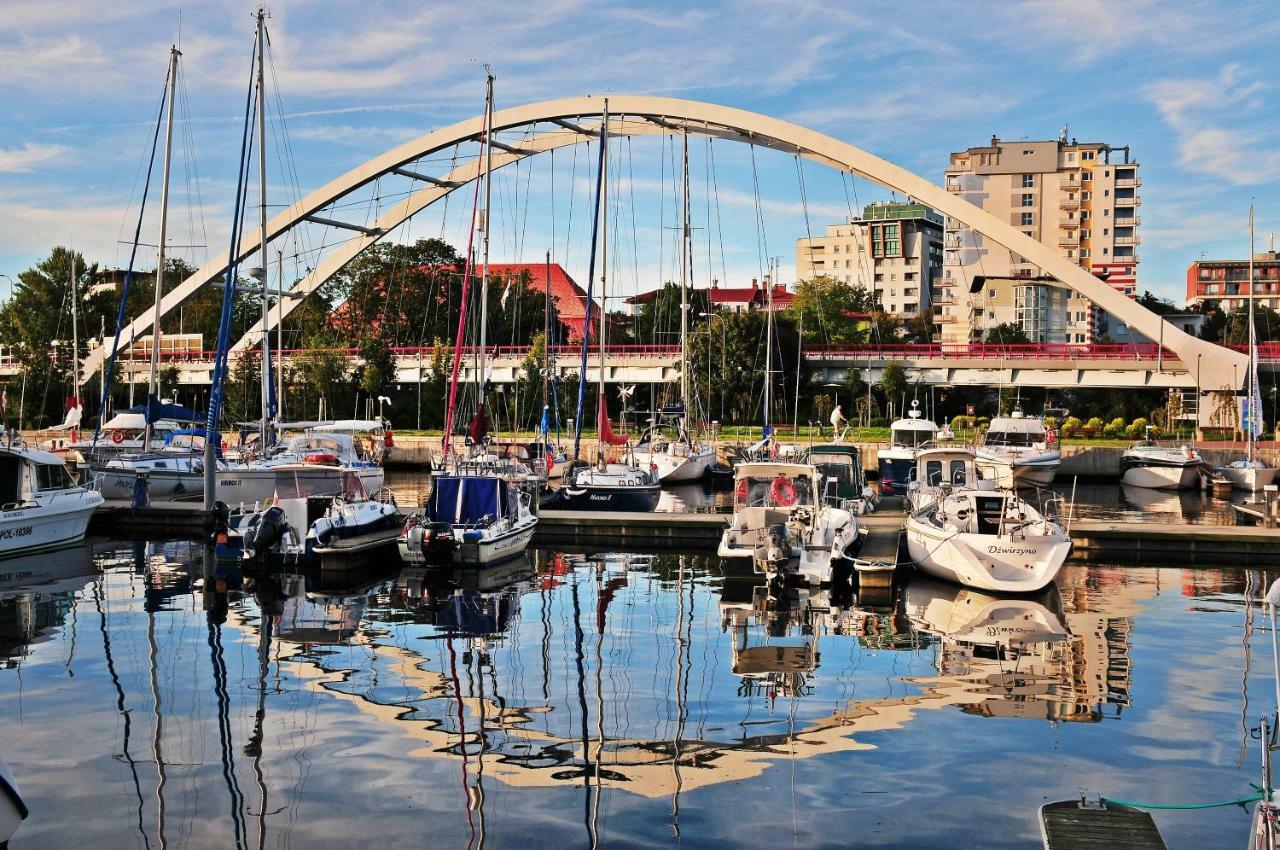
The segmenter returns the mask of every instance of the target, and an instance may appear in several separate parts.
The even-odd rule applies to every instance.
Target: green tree
[[[762,408],[764,392],[767,315],[763,310],[720,313],[709,331],[691,336],[691,388],[695,399],[707,399],[711,410],[702,412],[718,419],[722,410],[725,424],[760,424],[764,419]],[[799,355],[797,329],[789,315],[775,314],[772,375],[772,409],[767,419],[774,424],[789,422],[795,401],[796,363]],[[800,379],[805,387],[808,382],[802,372]],[[708,391],[709,366],[711,378]]]
[[[326,408],[332,411],[348,385],[348,360],[343,352],[325,347],[323,340],[312,338],[295,359],[295,367],[299,382],[304,392],[300,407],[293,408],[301,415],[309,415],[313,408],[320,415],[320,400],[324,399]]]
[[[996,325],[988,330],[986,336],[986,342],[996,344],[1027,344],[1031,341],[1021,326],[1012,322],[1007,322]]]
[[[1161,298],[1146,290],[1135,300],[1139,305],[1158,315],[1167,315],[1180,312],[1179,308],[1170,300]]]
[[[796,322],[803,321],[807,337],[828,344],[853,344],[865,341],[866,335],[864,316],[877,308],[873,296],[864,288],[839,281],[829,276],[824,275],[797,282],[793,300],[788,312]]]
[[[679,285],[668,281],[654,294],[652,299],[641,304],[629,324],[628,339],[634,343],[652,345],[678,344],[680,328],[681,293]],[[697,322],[711,321],[705,314],[711,313],[708,289],[691,289],[688,294],[689,302],[689,322],[691,334]]]
[[[887,402],[891,403],[897,408],[902,408],[903,403],[910,385],[905,369],[899,361],[893,360],[886,364],[877,383]]]

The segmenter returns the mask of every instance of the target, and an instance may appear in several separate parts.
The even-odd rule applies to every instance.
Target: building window
[[[1109,197],[1110,195],[1110,190],[1108,189],[1104,189],[1104,197]]]
[[[991,289],[989,290],[988,291],[988,297],[992,299],[996,298],[996,291],[995,289]]]
[[[872,255],[876,258],[901,257],[901,233],[900,224],[895,223],[872,224]]]
[[[1087,161],[1092,160],[1096,157],[1093,151],[1084,151],[1081,155],[1081,159]]]
[[[1087,182],[1092,180],[1092,172],[1088,170],[1084,170],[1082,174],[1082,180]]]
[[[1109,235],[1109,228],[1103,228],[1102,232],[1104,236]]]
[[[1033,218],[1034,214],[1030,212],[1022,212],[1020,222],[1021,226],[1032,226],[1034,222]]]
[[[1034,194],[1028,193],[1024,193],[1021,197],[1021,206],[1026,207],[1034,206]]]
[[[1102,249],[1102,253],[1105,257],[1105,255],[1109,254],[1109,250],[1106,246]]]
[[[1081,201],[1087,201],[1091,200],[1091,192],[1086,191],[1081,193]]]
[[[1132,266],[1126,266],[1124,270],[1125,274],[1133,274],[1134,270]]]
[[[1022,174],[1022,188],[1034,188],[1034,174]]]
[[[1082,239],[1086,240],[1090,238],[1091,231],[1087,229],[1082,229],[1080,235]]]

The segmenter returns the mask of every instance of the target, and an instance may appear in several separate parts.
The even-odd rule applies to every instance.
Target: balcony
[[[1116,236],[1113,242],[1117,245],[1136,245],[1140,244],[1141,240],[1139,236],[1133,235],[1135,236]]]
[[[1059,184],[1061,189],[1065,191],[1079,191],[1082,187],[1082,182],[1079,177],[1075,176],[1062,178]]]
[[[1124,217],[1118,215],[1114,220],[1114,227],[1135,227],[1141,224],[1141,218],[1137,216]]]
[[[1129,197],[1116,197],[1114,200],[1116,206],[1136,206],[1141,204],[1141,197],[1136,195]]]
[[[962,263],[957,253],[945,253],[943,262],[945,266],[960,266]]]
[[[1059,218],[1059,226],[1063,228],[1074,229],[1078,229],[1081,223],[1079,219],[1064,217]]]
[[[961,181],[957,180],[946,180],[945,187],[948,192],[957,193],[963,191],[963,186]]]
[[[1059,200],[1059,208],[1067,210],[1079,210],[1081,202],[1078,198],[1064,198]]]
[[[1141,178],[1134,177],[1132,178],[1119,178],[1115,180],[1115,184],[1116,188],[1139,188],[1142,184]]]
[[[1108,263],[1113,265],[1118,264],[1137,264],[1139,261],[1139,256],[1135,254],[1133,255],[1121,256],[1113,255],[1108,261],[1105,257],[1103,260]]]
[[[949,231],[953,231],[962,229],[966,227],[961,221],[947,215],[944,220],[944,228]]]
[[[1059,235],[1058,245],[1062,247],[1078,247],[1080,243],[1080,240],[1077,232],[1070,232]]]

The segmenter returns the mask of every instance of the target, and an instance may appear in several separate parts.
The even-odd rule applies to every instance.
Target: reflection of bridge
[[[803,354],[817,384],[842,383],[851,369],[860,370],[864,379],[875,381],[889,362],[901,362],[910,378],[930,385],[1025,386],[1060,388],[1162,388],[1193,389],[1200,385],[1197,372],[1204,354],[1196,353],[1197,363],[1187,364],[1173,351],[1153,345],[968,344],[809,346]],[[619,345],[606,350],[606,383],[672,383],[680,380],[679,346]],[[513,384],[522,377],[531,349],[527,346],[491,346],[488,362],[494,384]],[[213,352],[164,352],[161,360],[179,369],[179,383],[185,386],[208,386],[213,366]],[[437,352],[431,347],[394,348],[397,382],[411,384],[430,379]],[[561,379],[578,374],[581,350],[575,346],[554,347],[556,372]],[[140,356],[117,360],[123,380],[146,383],[148,361]],[[1259,348],[1263,370],[1280,370],[1280,343],[1268,343]],[[475,380],[476,349],[467,349],[459,373],[464,382]],[[597,375],[597,349],[592,348],[587,376],[594,383]],[[17,373],[17,365],[0,361],[0,376]],[[298,351],[284,351],[285,367],[297,364]],[[340,350],[354,367],[358,357],[355,349]]]

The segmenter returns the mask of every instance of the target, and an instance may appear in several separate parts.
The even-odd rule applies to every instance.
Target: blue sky
[[[270,202],[283,203],[402,141],[481,112],[484,62],[496,68],[498,108],[548,98],[609,92],[645,93],[712,101],[770,114],[820,129],[939,182],[950,151],[981,143],[994,132],[1005,138],[1053,138],[1066,123],[1074,137],[1131,145],[1143,175],[1140,286],[1181,301],[1185,268],[1193,258],[1245,255],[1248,203],[1256,202],[1260,248],[1280,225],[1280,128],[1278,117],[1280,6],[1272,2],[1046,0],[992,3],[725,2],[704,4],[580,2],[345,2],[287,0],[270,5],[273,60],[289,146],[270,141]],[[163,82],[167,47],[182,27],[185,116],[175,169],[171,242],[208,247],[174,249],[198,264],[226,243],[255,4],[238,0],[106,4],[90,0],[6,0],[0,14],[0,254],[0,274],[15,275],[59,244],[70,243],[104,265],[124,264],[136,201],[135,177]],[[808,163],[799,177],[791,157],[758,151],[754,177],[747,147],[717,142],[713,171],[704,145],[693,151],[695,275],[746,283],[774,255],[789,281],[794,239],[887,192],[861,180],[848,186],[837,173]],[[586,278],[584,206],[590,200],[585,158],[562,152],[554,164],[544,160],[495,180],[493,260],[536,260],[549,247],[580,281]],[[615,282],[621,294],[672,276],[670,148],[640,140],[615,152]],[[465,239],[467,199],[456,193],[449,209],[429,210],[395,236]],[[756,224],[757,183],[763,234]],[[156,241],[148,221],[143,241]]]

